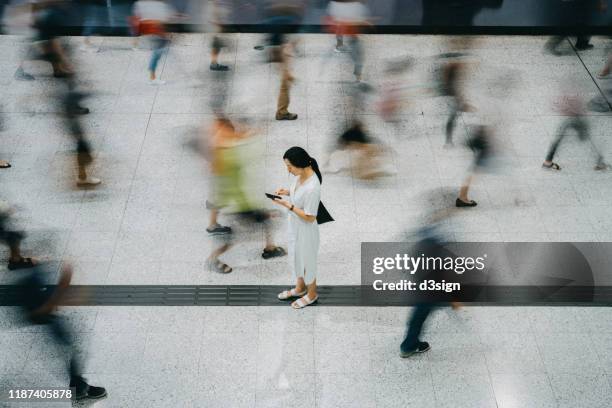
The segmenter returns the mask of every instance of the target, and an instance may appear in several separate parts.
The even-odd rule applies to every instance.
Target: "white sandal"
[[[279,300],[285,300],[289,299],[293,297],[300,297],[306,294],[308,292],[305,290],[300,293],[296,292],[295,288],[293,288],[293,289],[281,292],[277,296]]]
[[[318,301],[318,296],[311,300],[308,296],[309,295],[305,295],[291,304],[291,307],[295,309],[300,309],[313,304]]]

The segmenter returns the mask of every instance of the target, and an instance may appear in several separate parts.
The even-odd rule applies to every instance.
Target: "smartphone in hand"
[[[277,199],[281,199],[283,198],[277,195],[266,193],[265,194],[267,198],[268,196],[268,198],[273,200]]]

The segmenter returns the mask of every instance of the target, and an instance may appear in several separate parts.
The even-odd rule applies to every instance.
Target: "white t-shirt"
[[[337,21],[342,22],[362,22],[367,20],[369,13],[367,7],[362,3],[360,1],[344,2],[331,1],[328,8],[328,14]]]
[[[174,10],[167,4],[163,1],[155,0],[139,0],[134,5],[134,15],[141,20],[150,20],[166,22],[175,14]]]

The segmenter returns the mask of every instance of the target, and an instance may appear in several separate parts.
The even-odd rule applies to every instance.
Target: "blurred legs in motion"
[[[166,29],[166,24],[176,15],[176,11],[165,1],[156,0],[152,1],[148,0],[139,0],[134,3],[133,8],[133,24],[138,27],[138,32],[142,35],[150,36],[153,49],[149,65],[149,79],[151,85],[163,85],[165,82],[158,79],[156,73],[157,66],[162,56],[168,49],[170,41]]]
[[[295,120],[299,117],[296,113],[289,113],[290,95],[291,86],[295,79],[290,73],[289,56],[287,55],[281,50],[282,57],[281,68],[281,84],[277,103],[276,120]]]
[[[24,237],[24,233],[19,231],[15,231],[8,228],[8,224],[10,219],[10,213],[11,211],[7,203],[0,201],[0,241],[9,248],[9,256],[8,269],[13,270],[33,267],[37,263],[31,258],[23,257],[21,251],[21,242]]]
[[[342,168],[333,168],[331,162],[333,157],[343,150],[351,154],[350,161],[352,165],[352,173],[356,178],[364,180],[371,180],[389,174],[382,169],[382,162],[384,158],[385,149],[366,134],[361,122],[356,120],[353,125],[340,136],[337,143],[337,149],[329,155],[329,159],[326,165],[330,172],[339,172]]]
[[[604,79],[609,78],[612,66],[612,54],[609,54],[606,62],[604,66],[601,71],[596,76],[600,79]]]
[[[597,10],[602,2],[599,0],[571,0],[557,2],[557,4],[550,14],[556,20],[553,25],[563,27],[567,30],[566,35],[571,35],[576,36],[575,48],[578,50],[587,50],[594,47],[590,42],[590,36],[587,32],[588,25],[592,20]],[[554,55],[562,55],[558,49],[560,45],[566,38],[566,36],[554,36],[547,42],[545,47],[548,52]]]
[[[70,359],[68,365],[68,373],[70,380],[70,388],[74,387],[76,400],[97,399],[104,398],[107,394],[104,388],[89,385],[82,376],[83,368],[79,355],[74,344],[75,334],[64,320],[54,312],[63,299],[72,277],[72,270],[70,266],[63,266],[60,276],[59,281],[53,288],[47,288],[44,277],[50,275],[47,265],[42,264],[28,271],[23,278],[19,279],[18,285],[24,287],[23,298],[25,320],[32,324],[47,326],[51,346],[56,349],[69,351]]]
[[[589,142],[596,156],[596,161],[595,170],[604,170],[609,167],[605,162],[603,156],[594,144],[590,137],[588,122],[581,116],[575,116],[566,119],[561,125],[549,149],[542,167],[559,171],[561,169],[559,165],[553,161],[556,152],[561,142],[570,131],[575,131],[579,140]]]
[[[474,160],[469,173],[461,187],[455,203],[456,207],[474,207],[478,204],[475,201],[468,198],[468,192],[474,176],[478,171],[486,167],[490,161],[492,151],[490,131],[491,133],[490,127],[479,125],[474,128],[468,141],[468,146],[474,153]]]
[[[232,273],[232,268],[218,259],[224,253],[232,247],[232,229],[219,225],[217,219],[220,209],[229,209],[236,215],[241,223],[248,226],[263,224],[266,242],[262,255],[264,259],[286,255],[285,250],[273,244],[271,229],[269,222],[271,216],[269,212],[262,210],[252,203],[245,191],[243,150],[254,132],[247,130],[237,130],[231,121],[222,115],[217,115],[211,132],[212,138],[210,153],[211,171],[213,175],[213,191],[214,197],[211,204],[211,217],[208,232],[214,235],[223,235],[223,243],[210,254],[209,258],[211,269],[221,273]]]
[[[364,58],[363,48],[360,40],[357,35],[353,35],[349,37],[349,41],[350,53],[351,59],[354,65],[354,69],[353,74],[355,77],[356,82],[361,82],[363,72]]]
[[[169,45],[169,40],[162,36],[152,36],[151,40],[153,45],[153,49],[148,69],[149,69],[149,79],[151,84],[157,84],[161,85],[165,83],[164,81],[157,79],[156,73],[158,64],[164,53],[166,53],[168,49]]]
[[[439,85],[441,96],[450,97],[450,113],[445,126],[445,146],[449,147],[453,145],[453,134],[459,114],[463,112],[468,112],[473,109],[465,101],[461,87],[461,80],[466,70],[466,63],[459,61],[452,61],[443,62],[440,71]]]
[[[226,0],[208,0],[207,9],[211,25],[212,25],[210,30],[214,33],[211,44],[211,56],[209,69],[213,71],[228,71],[229,67],[218,62],[219,56],[225,44],[221,35],[225,30],[224,26],[227,22],[231,14],[231,9],[230,2]]]
[[[211,57],[210,70],[217,71],[228,71],[230,67],[218,63],[218,58],[224,45],[223,41],[221,39],[218,35],[214,35],[211,46]]]
[[[0,105],[0,132],[4,131],[4,126],[5,124],[2,111],[2,105]],[[11,165],[8,161],[4,160],[0,160],[0,169],[6,169],[11,167]],[[0,19],[2,15],[0,11]]]
[[[337,52],[345,52],[347,51],[344,45],[344,40],[343,35],[339,34],[337,34],[336,37],[336,45],[334,49]]]
[[[400,346],[400,357],[406,358],[418,353],[423,353],[430,349],[429,343],[422,341],[420,337],[427,319],[434,310],[450,303],[455,310],[460,306],[456,299],[437,299],[434,295],[424,300],[422,298],[414,307],[408,321],[406,335]],[[445,247],[446,241],[438,229],[439,223],[453,214],[451,209],[442,207],[430,213],[428,221],[429,225],[421,229],[418,233],[421,237],[415,245],[413,249],[416,253],[420,253],[427,257],[446,259],[457,256]],[[441,266],[432,268],[421,266],[414,275],[419,282],[425,282],[430,279],[450,279],[445,269]]]
[[[253,209],[239,212],[235,214],[239,222],[248,228],[263,225],[265,236],[265,246],[261,255],[265,259],[284,256],[288,253],[283,248],[275,245],[273,238],[270,222],[272,216],[270,212],[259,209]],[[222,244],[217,248],[213,250],[209,257],[210,269],[222,274],[230,273],[234,270],[228,265],[219,260],[219,257],[232,248],[234,244],[233,239],[234,233],[232,229],[229,232],[215,235],[221,235]]]
[[[80,115],[89,113],[89,109],[85,108],[80,105],[80,101],[86,96],[75,90],[74,78],[66,78],[64,81],[67,89],[63,98],[64,110],[64,115],[66,126],[75,142],[76,148],[76,162],[78,171],[77,182],[77,187],[88,187],[95,186],[101,183],[100,179],[88,175],[88,169],[93,162],[92,150],[90,144],[85,136],[85,132],[81,123]]]
[[[430,349],[430,344],[419,339],[425,323],[431,312],[435,310],[435,306],[433,304],[425,303],[420,303],[414,307],[410,318],[408,324],[406,335],[400,346],[400,356],[403,358],[409,357],[415,354],[425,352]]]

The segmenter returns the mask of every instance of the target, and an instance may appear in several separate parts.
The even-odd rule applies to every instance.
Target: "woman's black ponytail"
[[[311,156],[310,160],[310,164],[313,170],[317,176],[320,182],[321,184],[322,182],[322,175],[319,168],[317,161],[313,158]]]
[[[287,160],[294,166],[300,168],[305,168],[309,166],[313,169],[319,180],[322,184],[322,175],[319,168],[317,161],[308,154],[304,149],[300,147],[294,146],[287,150],[282,158]]]

